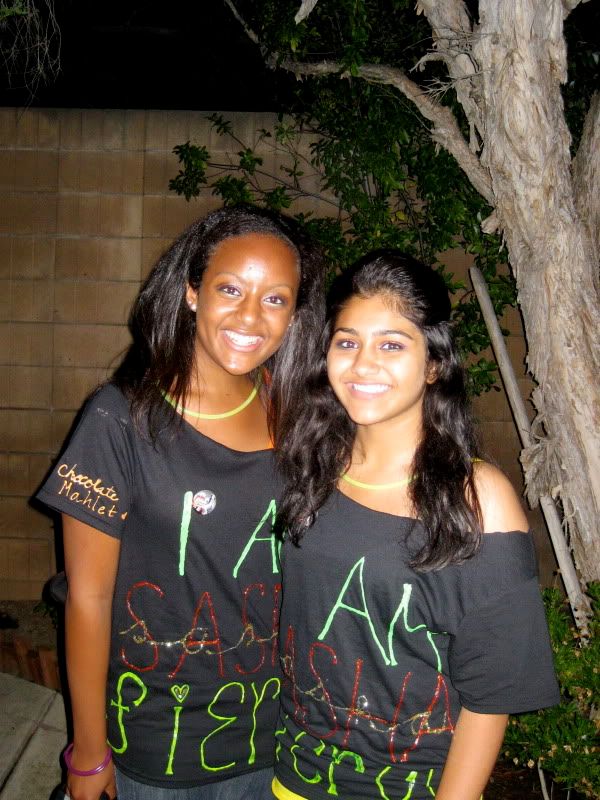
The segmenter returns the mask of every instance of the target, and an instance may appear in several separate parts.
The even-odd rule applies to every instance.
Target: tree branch
[[[262,51],[263,49],[259,39],[255,32],[248,26],[237,10],[237,9],[232,0],[224,0],[225,3],[230,9],[236,19],[241,25],[248,36]]]
[[[400,69],[378,64],[365,64],[357,67],[356,72],[358,76],[371,83],[392,85],[416,106],[422,116],[433,123],[432,139],[445,148],[456,160],[475,188],[491,206],[495,206],[490,177],[468,145],[461,132],[456,119],[449,109],[432,101],[419,85],[412,81]],[[325,61],[313,63],[296,62],[290,59],[279,61],[272,56],[268,62],[271,66],[286,69],[300,78],[307,76],[317,77],[337,74],[342,79],[350,76],[338,62]]]
[[[481,95],[478,78],[479,67],[472,51],[473,28],[470,16],[463,0],[418,0],[416,9],[418,14],[423,13],[432,27],[435,50],[440,54],[445,62],[459,101],[472,128],[483,138],[484,130],[481,103]],[[472,149],[477,149],[476,142],[471,140]]]
[[[582,135],[577,154],[573,160],[573,174],[574,196],[577,212],[585,227],[590,243],[594,260],[597,265],[600,260],[600,92],[596,92],[593,96],[585,120]],[[598,290],[598,281],[595,286]]]

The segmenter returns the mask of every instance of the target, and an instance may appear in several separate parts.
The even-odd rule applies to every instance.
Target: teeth
[[[245,335],[232,331],[225,331],[226,336],[231,339],[234,344],[241,346],[249,346],[257,344],[260,340],[261,337],[257,336],[249,336]]]
[[[362,392],[368,394],[377,394],[382,393],[388,390],[390,386],[383,384],[351,384],[351,388],[358,392]]]

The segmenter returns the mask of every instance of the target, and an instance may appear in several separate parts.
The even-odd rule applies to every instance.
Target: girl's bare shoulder
[[[511,482],[503,472],[493,465],[483,461],[479,461],[474,464],[474,477],[482,515],[483,529],[484,533],[497,532],[528,531],[529,524],[520,499]]]

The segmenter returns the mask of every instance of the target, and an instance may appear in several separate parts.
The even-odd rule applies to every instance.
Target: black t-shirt
[[[555,704],[559,698],[547,628],[536,576],[535,556],[531,536],[523,532],[485,534],[478,554],[467,562],[430,572],[416,572],[406,565],[424,530],[417,521],[369,510],[336,491],[327,502],[297,548],[286,542],[281,550],[284,587],[280,626],[281,651],[286,679],[282,685],[276,773],[282,785],[301,796],[318,800],[334,795],[347,800],[374,798],[423,800],[435,795],[461,706],[479,713],[515,713]]]
[[[113,603],[112,635],[107,696],[108,736],[118,768],[134,779],[154,785],[190,786],[221,780],[272,764],[280,682],[277,635],[280,580],[277,543],[271,531],[275,513],[276,484],[271,451],[237,452],[213,441],[186,424],[163,431],[154,445],[134,430],[127,401],[118,389],[109,384],[92,396],[71,439],[38,496],[48,505],[120,540],[121,550]],[[88,647],[94,648],[94,631],[89,632]]]

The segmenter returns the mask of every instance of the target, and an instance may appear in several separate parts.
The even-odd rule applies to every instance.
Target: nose
[[[371,376],[378,372],[379,367],[374,355],[368,347],[362,347],[356,352],[352,368],[355,373],[360,376]]]
[[[237,313],[238,318],[244,326],[250,326],[256,321],[260,313],[260,298],[256,297],[249,293],[241,300],[238,306]]]

